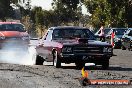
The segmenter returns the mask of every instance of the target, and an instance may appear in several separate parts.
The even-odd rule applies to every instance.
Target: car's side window
[[[54,30],[53,34],[53,38],[58,38],[62,37],[62,34],[60,30]],[[63,35],[64,35],[64,34],[63,33]]]
[[[128,34],[130,36],[132,36],[132,30],[130,30]]]
[[[108,33],[108,35],[111,35],[112,31],[111,29]]]
[[[128,36],[128,34],[130,31],[131,30],[127,30],[125,34],[127,34]]]

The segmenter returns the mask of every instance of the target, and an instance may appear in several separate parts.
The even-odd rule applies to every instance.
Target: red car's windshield
[[[0,31],[17,31],[21,32],[25,31],[24,28],[25,27],[21,24],[0,24]]]

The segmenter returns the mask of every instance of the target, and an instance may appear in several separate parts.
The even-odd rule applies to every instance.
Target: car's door
[[[53,30],[48,30],[45,34],[42,39],[39,40],[39,45],[38,43],[37,50],[38,54],[44,58],[44,59],[48,61],[47,59],[50,59],[48,58],[52,53],[51,54],[52,46],[52,42],[51,44]]]

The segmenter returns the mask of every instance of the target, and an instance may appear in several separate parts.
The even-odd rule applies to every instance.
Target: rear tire
[[[132,51],[132,48],[130,48],[130,51]]]
[[[103,61],[102,64],[102,69],[104,69],[105,70],[109,68],[109,60],[105,60],[107,61]]]
[[[60,68],[61,66],[61,61],[58,56],[58,55],[56,50],[53,54],[53,66],[57,67],[55,68]]]
[[[122,50],[126,50],[126,49],[122,44],[121,48]]]
[[[132,51],[132,50],[131,43],[128,49],[130,51]]]
[[[43,65],[44,60],[41,56],[37,55],[36,58],[36,63],[34,64],[39,65]]]

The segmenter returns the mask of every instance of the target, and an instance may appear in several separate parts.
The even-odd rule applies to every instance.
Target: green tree
[[[9,17],[13,17],[13,13],[14,15],[13,10],[12,6],[9,5],[12,3],[17,5],[19,1],[20,3],[22,0],[0,0],[0,10],[1,14],[0,15],[0,19],[4,20]],[[23,2],[24,4],[25,0],[23,0]]]
[[[126,0],[125,4],[126,2],[125,7],[125,20],[128,25],[128,27],[132,27],[132,0]]]
[[[44,24],[43,13],[43,11],[41,7],[34,7],[31,12],[31,18],[33,22],[37,25],[39,24],[42,25]]]
[[[58,14],[58,18],[56,19],[58,19],[60,23],[70,22],[75,21],[79,19],[77,14],[77,10],[79,2],[79,0],[53,0],[53,5],[52,3],[54,11],[57,16]]]
[[[1,11],[0,18],[3,20],[5,20],[5,17],[10,17],[11,14],[10,14],[12,10],[12,7],[10,5],[10,0],[1,0],[0,3],[0,13]]]
[[[44,13],[42,8],[40,7],[34,7],[31,11],[31,20],[33,21],[35,29],[37,29],[35,31],[37,32],[38,36],[42,36],[44,31]],[[48,19],[48,18],[47,17],[47,19]]]
[[[130,0],[84,0],[84,3],[86,7],[87,7],[89,11],[92,15],[91,17],[91,21],[90,21],[92,25],[95,25],[93,26],[98,27],[99,23],[103,22],[107,25],[111,25],[111,27],[126,27],[128,24],[128,27],[132,27],[132,16],[131,18],[132,12],[132,1]]]
[[[125,11],[125,7],[126,1],[122,0],[118,1],[120,0],[107,0],[110,5],[111,8],[108,9],[110,9],[111,19],[111,25],[115,27],[124,27],[125,25],[125,16],[124,18]]]
[[[106,25],[110,24],[110,19],[111,17],[110,12],[110,8],[109,10],[110,6],[108,2],[106,1],[108,0],[84,0],[84,4],[87,8],[88,10],[92,15],[90,18],[90,22],[92,26],[93,24],[93,26],[98,28],[99,26],[100,28],[100,23],[105,23]]]

